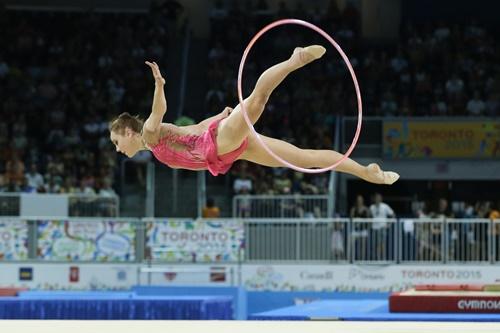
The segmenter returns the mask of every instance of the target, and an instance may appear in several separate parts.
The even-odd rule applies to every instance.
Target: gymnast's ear
[[[134,130],[127,126],[126,128],[125,126],[125,136],[130,137],[134,135],[135,134],[137,133]]]

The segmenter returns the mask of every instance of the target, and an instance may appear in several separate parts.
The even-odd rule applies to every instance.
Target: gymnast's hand
[[[222,113],[223,118],[228,117],[230,115],[233,110],[231,107],[225,107],[225,108]]]
[[[151,68],[154,79],[156,84],[160,84],[164,85],[165,83],[165,81],[161,74],[160,69],[159,71],[159,66],[154,62],[145,61],[146,64]]]

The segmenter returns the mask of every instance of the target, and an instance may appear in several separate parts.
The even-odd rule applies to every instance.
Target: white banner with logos
[[[154,265],[150,267],[142,265],[139,269],[138,284],[143,285],[168,286],[180,286],[184,285],[205,286],[215,284],[219,286],[237,286],[237,273],[238,267],[235,265],[204,265]]]
[[[359,266],[355,265],[255,265],[247,264],[242,266],[242,275],[243,285],[249,290],[297,291],[301,290],[316,291],[357,291],[361,292],[376,291],[396,291],[403,290],[418,284],[483,284],[500,282],[500,269],[496,266],[463,265],[459,266],[449,265],[392,265],[388,266],[370,265]]]
[[[1,263],[0,287],[26,287],[36,289],[83,289],[87,290],[106,289],[127,289],[136,284],[147,285],[159,285],[236,286],[240,282],[247,290],[262,291],[346,291],[352,292],[385,291],[396,291],[403,290],[418,284],[487,284],[500,282],[500,269],[493,265],[463,265],[459,266],[445,265],[399,265],[385,266],[367,265],[363,266],[351,265],[268,265],[246,264],[241,265],[201,264],[156,265],[150,266],[139,264],[92,264],[60,263]],[[147,272],[150,267],[153,272]]]
[[[149,267],[142,264],[117,264],[39,263],[1,263],[0,274],[0,287],[20,287],[41,290],[114,290],[127,289],[138,284],[143,285],[172,286],[176,285],[217,286],[229,286],[237,284],[237,265],[156,265]],[[153,268],[154,273],[140,272],[145,268]]]
[[[0,286],[5,287],[20,287],[41,290],[58,290],[62,289],[67,290],[110,290],[127,289],[136,284],[137,278],[137,266],[125,264],[68,264],[38,263],[38,264],[26,262],[26,263],[1,263]]]

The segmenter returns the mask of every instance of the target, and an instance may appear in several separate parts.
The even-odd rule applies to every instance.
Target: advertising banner
[[[447,121],[400,120],[396,121],[383,121],[383,143],[384,157],[396,159],[415,158],[419,159],[424,158],[494,158],[500,156],[500,122],[490,121]]]
[[[134,223],[126,222],[118,222],[111,220],[91,220],[80,219],[76,220],[45,220],[37,221],[38,251],[38,258],[43,260],[66,261],[90,261],[99,262],[120,261],[122,262],[135,260],[135,228]]]
[[[236,220],[188,220],[156,220],[147,224],[146,241],[146,254],[153,260],[172,262],[236,262],[239,258],[243,258],[244,227],[242,221]]]
[[[0,261],[21,260],[27,259],[28,255],[28,224],[26,221],[2,219],[0,221]]]
[[[500,280],[500,271],[494,266],[461,266],[447,265],[443,266],[421,265],[327,265],[255,265],[247,264],[242,267],[243,285],[249,290],[292,291],[328,291],[351,292],[380,292],[404,290],[417,284],[469,284],[494,283]]]

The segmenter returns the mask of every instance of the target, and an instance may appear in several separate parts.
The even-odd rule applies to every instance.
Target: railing
[[[69,217],[118,217],[120,214],[120,204],[119,197],[117,196],[106,197],[97,195],[91,195],[69,194]]]
[[[36,260],[42,262],[63,261],[177,263],[213,263],[270,262],[313,262],[375,264],[421,263],[432,264],[456,263],[491,264],[500,263],[500,220],[476,219],[304,219],[155,219],[93,218],[23,218],[5,217],[0,219],[0,261],[15,261]]]
[[[350,243],[351,253],[351,261],[356,262],[395,262],[397,257],[396,255],[397,233],[397,219],[364,219],[356,218],[351,221]]]
[[[478,219],[318,219],[311,220],[300,219],[245,219],[246,243],[246,261],[317,261],[348,262],[360,264],[373,263],[381,264],[386,263],[491,263],[500,261],[500,220]]]
[[[237,195],[233,197],[233,217],[244,218],[312,218],[324,218],[328,217],[329,211],[329,200],[333,199],[328,195]]]
[[[333,219],[297,220],[285,219],[277,220],[245,219],[246,261],[329,261],[346,262],[349,257],[348,249],[349,227],[349,219]]]
[[[52,216],[87,217],[116,217],[120,215],[120,200],[118,196],[108,196],[77,194],[48,194],[0,193],[0,216]]]

